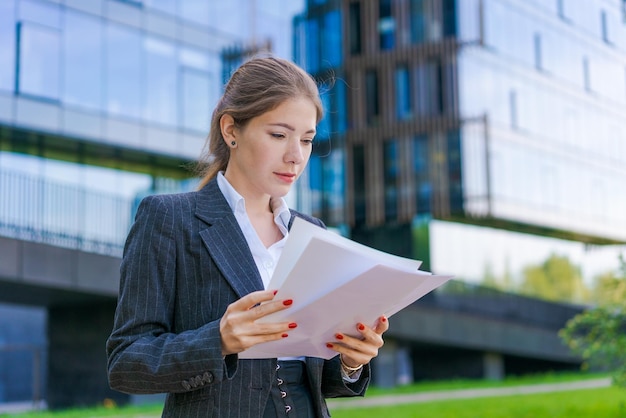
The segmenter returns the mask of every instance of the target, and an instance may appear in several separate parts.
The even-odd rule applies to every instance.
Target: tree
[[[565,343],[576,353],[583,357],[585,367],[601,367],[612,371],[615,384],[626,388],[626,263],[623,256],[620,256],[620,267],[615,275],[611,276],[604,275],[599,281],[603,287],[602,292],[605,296],[613,294],[613,297],[605,297],[602,304],[577,315],[569,321],[559,334]]]
[[[589,291],[585,285],[579,268],[571,263],[567,257],[558,255],[552,254],[547,260],[538,265],[533,265],[526,267],[523,271],[523,278],[520,287],[520,292],[527,295],[555,301],[583,301],[588,300],[589,295]]]

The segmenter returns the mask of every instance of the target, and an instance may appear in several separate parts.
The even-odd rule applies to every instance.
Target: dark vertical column
[[[54,409],[101,404],[106,399],[111,399],[120,404],[128,403],[129,396],[109,389],[106,371],[106,359],[105,344],[112,327],[115,308],[115,301],[90,304],[56,306],[49,308],[48,318],[49,368],[47,390],[47,400],[49,408]]]

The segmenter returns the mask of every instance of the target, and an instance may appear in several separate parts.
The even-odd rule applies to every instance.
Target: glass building
[[[330,109],[321,129],[333,154],[314,156],[310,168],[311,192],[301,198],[313,213],[348,232],[353,239],[395,253],[424,259],[427,268],[432,255],[415,235],[426,233],[441,221],[481,226],[494,231],[512,231],[587,245],[622,244],[626,241],[626,56],[626,3],[622,0],[575,1],[571,0],[308,0],[306,11],[295,19],[296,59],[328,87],[324,101]]]
[[[148,194],[193,189],[196,183],[190,165],[200,154],[208,131],[211,112],[231,71],[248,55],[264,49],[286,58],[292,57],[292,18],[304,8],[303,1],[285,0],[260,1],[252,0],[213,1],[199,0],[1,0],[0,5],[0,235],[1,239],[43,243],[67,249],[119,257],[139,199]],[[46,306],[34,306],[34,312],[24,312],[25,306],[4,305],[0,319],[0,403],[46,397],[45,382],[46,343],[40,334],[46,323]],[[25,324],[38,323],[21,334],[2,324],[10,319]],[[0,264],[12,262],[9,254],[0,254]],[[41,374],[33,363],[35,356],[43,362]],[[11,303],[11,295],[5,292],[0,302]],[[94,348],[102,352],[101,341]],[[0,280],[5,273],[0,267]]]

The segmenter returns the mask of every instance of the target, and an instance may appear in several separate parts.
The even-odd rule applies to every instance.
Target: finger
[[[272,300],[276,292],[272,290],[265,290],[259,291],[252,292],[239,299],[231,304],[230,303],[231,310],[243,311],[248,310],[263,302],[266,302]]]
[[[380,316],[376,326],[374,330],[377,334],[381,335],[389,329],[389,321],[387,317],[385,316]]]
[[[264,317],[273,313],[281,311],[289,308],[293,303],[293,299],[286,299],[280,300],[267,302],[254,307],[250,312],[254,317],[255,320]]]

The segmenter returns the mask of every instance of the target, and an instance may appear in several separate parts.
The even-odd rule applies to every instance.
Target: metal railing
[[[23,240],[109,255],[120,256],[131,219],[135,200],[116,195],[90,190],[86,188],[52,181],[28,174],[0,170],[0,235]]]

